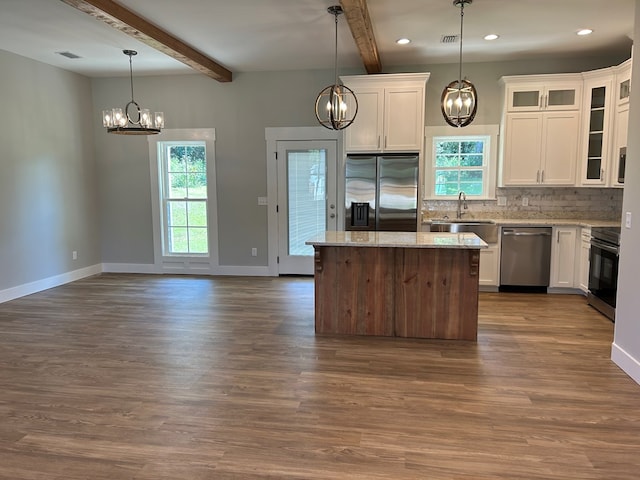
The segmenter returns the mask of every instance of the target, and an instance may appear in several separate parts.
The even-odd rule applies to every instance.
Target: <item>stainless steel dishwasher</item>
[[[503,227],[501,241],[500,286],[523,287],[548,287],[550,278],[550,266],[551,250],[552,228],[548,227]]]

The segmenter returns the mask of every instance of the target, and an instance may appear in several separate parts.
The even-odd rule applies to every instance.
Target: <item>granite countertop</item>
[[[495,218],[491,219],[485,218],[464,218],[460,220],[452,219],[447,219],[433,218],[423,220],[423,225],[428,225],[435,221],[468,222],[481,221],[485,221],[489,220],[500,226],[566,226],[589,227],[620,227],[621,222],[619,221],[588,219],[555,218],[539,219],[515,218]]]
[[[324,246],[369,247],[410,248],[442,248],[465,249],[483,249],[489,246],[474,233],[451,233],[429,232],[408,232],[344,231],[327,231],[305,241],[306,245]]]

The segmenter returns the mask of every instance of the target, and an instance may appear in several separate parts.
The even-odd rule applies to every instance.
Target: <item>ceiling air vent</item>
[[[58,54],[62,56],[66,57],[70,59],[76,59],[81,58],[80,56],[75,54],[71,52],[66,51],[64,52],[55,52]]]
[[[441,38],[440,43],[445,44],[454,43],[458,43],[459,39],[459,35],[455,34],[452,34],[448,35],[443,35]]]

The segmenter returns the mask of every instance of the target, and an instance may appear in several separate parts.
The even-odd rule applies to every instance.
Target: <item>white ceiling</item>
[[[333,68],[334,42],[334,18],[325,10],[339,0],[119,0],[121,4],[182,40],[234,72]],[[464,62],[476,62],[583,55],[621,55],[630,52],[634,13],[634,0],[475,0],[465,8],[463,46]],[[128,59],[122,53],[122,49],[136,49],[139,53],[133,62],[135,74],[194,73],[190,68],[58,0],[0,0],[0,49],[92,77],[128,74]],[[423,65],[458,62],[459,44],[440,44],[440,36],[459,33],[460,23],[459,9],[449,0],[367,0],[372,23],[383,67],[410,65]],[[339,18],[339,67],[360,67],[362,63],[344,17]],[[403,47],[396,44],[394,40],[404,36],[411,38],[413,43]],[[585,27],[593,28],[594,33],[586,37],[577,36],[576,31]],[[68,51],[83,57],[72,60],[55,53]],[[491,42],[483,40],[483,35],[496,32],[501,38]]]

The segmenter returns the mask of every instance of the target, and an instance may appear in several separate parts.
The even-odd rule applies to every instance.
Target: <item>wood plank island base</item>
[[[322,334],[367,335],[476,341],[477,337],[479,259],[481,249],[488,245],[473,233],[327,231],[307,241],[315,249],[315,333]]]

